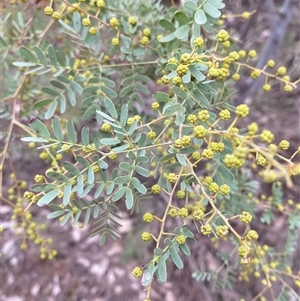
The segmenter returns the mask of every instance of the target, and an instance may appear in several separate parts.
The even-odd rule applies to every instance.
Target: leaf
[[[75,176],[80,174],[80,172],[77,167],[76,167],[70,162],[66,161],[62,163],[64,164],[63,165],[64,169],[65,169],[69,172],[71,176]],[[78,157],[77,155],[76,160]]]
[[[71,211],[67,213],[64,217],[60,223],[60,226],[64,226],[70,218],[72,215],[72,211]]]
[[[93,184],[95,180],[95,177],[93,168],[90,166],[88,169],[88,178],[87,180],[88,184]]]
[[[203,6],[203,10],[209,15],[214,18],[219,18],[221,16],[221,12],[216,8],[212,5],[210,3],[206,2]]]
[[[119,200],[125,195],[127,188],[128,187],[122,187],[118,189],[115,193],[112,199],[114,202]]]
[[[65,90],[66,88],[66,86],[61,83],[60,82],[55,80],[51,80],[50,83],[50,84],[59,89]]]
[[[176,32],[174,32],[170,34],[165,36],[158,41],[161,43],[166,43],[171,41],[175,39],[176,38],[175,33]]]
[[[44,87],[40,90],[43,92],[52,96],[58,96],[61,94],[57,91],[47,87]]]
[[[108,120],[112,121],[113,123],[114,121],[114,119],[110,116],[103,112],[99,110],[96,110],[96,113],[100,115]]]
[[[176,30],[176,29],[173,24],[168,21],[169,20],[162,19],[159,21],[159,25],[165,29],[170,31],[173,32]]]
[[[209,101],[201,91],[197,89],[195,89],[194,88],[193,93],[198,101],[202,104],[204,108],[209,108],[210,106],[210,105]]]
[[[181,153],[176,153],[176,157],[178,161],[182,166],[186,166],[186,163],[184,155],[180,154]]]
[[[59,191],[57,190],[53,190],[51,191],[46,194],[41,198],[39,200],[37,203],[38,206],[42,206],[48,204],[58,196]]]
[[[153,97],[153,98],[159,101],[166,102],[168,102],[170,99],[170,95],[166,93],[162,92],[156,92],[152,95]]]
[[[34,121],[32,117],[32,119],[30,119],[28,123],[29,127],[35,131],[38,135],[44,138],[49,139],[50,137],[50,133],[47,128],[40,120],[35,118]]]
[[[123,104],[121,109],[120,118],[120,125],[124,127],[126,125],[128,117],[128,110],[129,112],[128,106],[127,104]]]
[[[166,282],[167,278],[167,272],[166,263],[164,258],[163,256],[161,257],[160,258],[158,262],[158,269],[157,271],[158,281],[162,283]]]
[[[57,60],[55,51],[51,45],[48,48],[48,52],[49,58],[51,62],[51,63],[55,68],[57,65]]]
[[[36,63],[26,62],[13,62],[13,65],[17,67],[29,67],[36,66]]]
[[[79,163],[86,168],[86,167],[90,166],[90,162],[88,160],[81,156],[76,156],[75,158],[78,163]]]
[[[183,99],[186,99],[187,97],[187,93],[178,87],[175,86],[171,88],[172,92],[177,96]]]
[[[64,214],[65,213],[64,210],[58,210],[60,211],[56,211],[49,214],[47,216],[48,219],[52,219],[60,216]]]
[[[49,142],[48,140],[40,137],[24,137],[20,139],[22,140],[20,141],[31,142],[38,142],[42,143]]]
[[[75,95],[73,91],[70,87],[67,87],[67,92],[70,103],[73,107],[76,106],[76,99]]]
[[[67,183],[69,180],[69,178],[62,174],[58,172],[54,171],[50,171],[46,173],[46,176],[51,179],[64,183]]]
[[[143,286],[148,286],[151,282],[153,278],[153,276],[156,271],[158,267],[157,265],[150,264],[146,270],[144,272],[142,277],[142,281],[141,281]]]
[[[115,145],[121,142],[121,140],[117,138],[103,138],[99,141],[104,145]]]
[[[125,204],[127,209],[128,210],[132,209],[134,203],[134,199],[132,190],[129,187],[126,192]]]
[[[60,141],[64,140],[63,139],[63,135],[60,123],[60,119],[56,116],[52,119],[52,127],[55,137]]]
[[[190,250],[186,243],[184,244],[179,245],[180,250],[187,256],[190,256],[191,254]]]
[[[50,105],[46,113],[45,114],[45,119],[48,119],[52,117],[55,113],[57,106],[57,101],[53,101]]]
[[[142,194],[145,194],[147,191],[146,187],[142,184],[140,182],[137,178],[133,177],[132,179],[132,183],[135,188]]]
[[[81,17],[79,13],[78,12],[74,12],[73,15],[73,22],[74,28],[77,33],[81,30]]]
[[[180,269],[184,268],[182,267],[184,266],[182,261],[180,257],[174,247],[171,247],[169,251],[170,252],[170,256],[174,264]]]
[[[145,177],[149,177],[150,175],[150,173],[147,169],[142,167],[138,165],[135,166],[135,171],[139,174]]]
[[[29,49],[23,46],[20,49],[20,53],[21,53],[23,57],[27,58],[30,62],[34,63],[38,63],[37,62],[36,58]]]
[[[91,208],[89,208],[91,207],[87,208],[85,215],[84,221],[84,225],[87,225],[89,223],[91,212]]]
[[[194,19],[195,23],[199,25],[205,24],[207,21],[206,15],[205,15],[204,11],[200,8],[195,12]]]
[[[205,80],[206,76],[205,76],[201,73],[197,67],[197,64],[194,64],[190,66],[189,69],[189,70],[194,77],[199,81],[201,81]]]
[[[77,33],[74,29],[63,21],[61,20],[59,20],[59,22],[63,27],[69,31],[70,31],[75,34]]]
[[[105,183],[101,183],[98,187],[94,194],[94,198],[97,199],[101,194],[105,186]]]
[[[175,34],[176,38],[180,39],[181,40],[186,40],[188,37],[189,29],[190,29],[189,25],[184,25],[180,27],[176,30]]]
[[[70,141],[74,144],[77,142],[77,135],[75,129],[74,124],[72,120],[68,120],[66,126],[67,130],[67,134]]]
[[[54,99],[52,98],[46,98],[48,99],[44,99],[37,102],[33,105],[35,109],[39,109],[46,106],[54,101]]]
[[[70,199],[72,187],[71,183],[67,183],[64,189],[63,201],[63,205],[66,206],[68,205]]]
[[[175,123],[177,126],[182,125],[185,119],[185,113],[186,109],[185,107],[181,107],[177,114],[175,121]]]
[[[81,133],[81,140],[84,146],[90,145],[89,144],[89,127],[86,126],[82,128]]]
[[[46,57],[44,53],[39,47],[35,46],[33,48],[39,59],[42,65],[43,64],[45,67],[47,64],[47,62]]]
[[[104,101],[104,105],[105,107],[113,118],[116,119],[118,118],[118,116],[115,106],[111,100],[107,98]]]
[[[180,26],[188,24],[190,21],[190,20],[183,12],[179,11],[177,11],[174,15],[174,19],[178,22]]]

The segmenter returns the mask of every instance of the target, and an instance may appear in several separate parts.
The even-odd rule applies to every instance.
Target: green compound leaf
[[[29,127],[35,131],[38,135],[44,138],[49,139],[50,137],[50,133],[46,126],[38,119],[33,118],[29,120]]]
[[[60,123],[60,119],[56,116],[52,119],[52,127],[54,134],[55,137],[60,141],[64,140],[63,139],[63,135]]]
[[[58,196],[59,190],[53,190],[49,192],[42,197],[37,203],[38,206],[42,206],[48,204],[52,201]]]
[[[157,266],[158,264],[157,277],[159,282],[161,283],[165,283],[167,279],[167,272],[166,261],[164,257],[165,256],[161,256],[159,260]]]
[[[203,6],[203,10],[209,15],[214,18],[219,18],[221,16],[221,12],[215,7],[211,4],[207,2]]]
[[[132,190],[129,187],[126,192],[125,204],[127,209],[128,210],[132,209],[134,202],[134,198]]]
[[[184,266],[182,261],[180,257],[177,252],[177,250],[175,250],[175,247],[171,247],[169,251],[170,252],[170,256],[174,264],[180,269],[184,268],[182,267]]]
[[[77,135],[75,130],[74,123],[72,120],[68,120],[66,126],[67,130],[67,134],[70,141],[74,144],[77,142]]]
[[[203,10],[199,8],[195,13],[194,18],[195,23],[199,25],[205,24],[207,21],[206,15],[205,14]]]
[[[180,40],[187,40],[190,28],[189,25],[184,25],[180,27],[176,30],[175,34],[176,38],[178,38]]]
[[[30,62],[34,63],[38,63],[37,62],[36,58],[29,49],[23,46],[20,48],[20,52],[23,57],[27,58]]]

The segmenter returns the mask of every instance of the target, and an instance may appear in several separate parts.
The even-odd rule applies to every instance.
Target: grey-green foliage
[[[219,185],[228,184],[232,193],[225,197],[218,195],[213,204],[225,215],[237,215],[247,210],[256,218],[252,195],[259,188],[246,169],[236,170],[226,167],[224,160],[225,156],[234,152],[236,145],[222,133],[222,128],[217,121],[217,109],[235,110],[229,101],[233,93],[230,80],[222,81],[207,77],[216,37],[213,32],[225,3],[221,0],[187,0],[181,8],[166,9],[157,1],[108,1],[109,8],[99,15],[99,19],[91,18],[93,26],[100,26],[96,35],[91,35],[88,28],[82,25],[82,16],[76,12],[59,21],[60,31],[65,41],[56,45],[45,39],[44,43],[35,45],[23,45],[12,65],[26,69],[24,73],[29,76],[36,75],[38,84],[33,84],[43,95],[28,101],[34,103],[32,107],[35,112],[44,113],[45,121],[34,118],[30,119],[29,126],[33,131],[32,137],[24,137],[22,141],[42,143],[40,148],[51,153],[52,147],[57,149],[56,155],[66,155],[61,164],[54,159],[57,168],[50,169],[45,172],[46,182],[34,184],[31,190],[39,195],[37,206],[49,205],[52,211],[47,218],[59,218],[62,226],[68,223],[86,225],[93,220],[92,235],[100,235],[100,244],[104,244],[107,237],[118,238],[119,216],[119,205],[122,201],[129,212],[139,209],[140,200],[150,196],[150,188],[147,182],[150,176],[170,195],[174,188],[164,175],[180,169],[182,173],[180,189],[191,195],[196,191],[204,169],[200,162],[199,170],[189,161],[192,154],[209,142],[192,135],[193,125],[187,123],[188,114],[197,114],[201,110],[209,110],[208,124],[204,127],[214,129],[225,146],[224,152],[214,154],[211,167],[213,181]],[[153,252],[153,259],[146,264],[141,284],[147,287],[155,276],[161,284],[167,281],[167,262],[171,260],[178,269],[183,268],[184,258],[191,255],[190,244],[196,240],[185,222],[173,231],[174,237],[165,239]],[[222,272],[197,271],[192,275],[199,281],[212,281],[215,289],[231,288],[237,277],[238,260],[231,262],[236,253],[220,253]],[[274,184],[273,191],[274,205],[266,206],[260,218],[261,222],[271,224],[275,219],[274,208],[282,203],[282,190]],[[168,60],[173,59],[179,62],[184,54],[194,53],[203,59],[192,60],[185,75],[181,76],[178,66]],[[179,76],[183,84],[172,86],[168,94],[163,87],[155,87],[155,92],[150,88],[157,79],[171,82]],[[184,135],[191,135],[193,144],[176,150],[173,142]],[[285,252],[290,255],[295,249],[295,232],[291,232],[287,239]],[[153,111],[149,114],[149,107],[152,100],[158,101],[160,108],[155,125],[153,121]],[[96,118],[93,126],[85,126],[79,131],[75,122],[79,120]],[[110,17],[119,16],[120,28],[106,30]],[[149,45],[141,42],[142,31],[148,28],[152,31]],[[296,214],[290,214],[289,224],[291,231],[300,226]],[[206,35],[205,47],[194,47],[194,39]],[[126,18],[137,15],[138,25],[130,26]],[[224,220],[217,217],[210,221],[213,227],[223,224]],[[153,139],[147,134],[152,129],[156,129],[158,137]],[[212,192],[208,191],[202,206],[207,206]],[[179,244],[175,237],[181,235],[186,239],[185,243]],[[231,239],[234,248],[239,247],[241,240]],[[207,219],[215,217],[211,210],[204,215]],[[112,38],[119,38],[119,45],[111,45]],[[109,131],[102,130],[103,123],[111,127]],[[280,263],[283,268],[286,258],[281,258]],[[197,229],[203,225],[201,221],[195,224]],[[91,9],[91,15],[96,14],[96,9]],[[1,42],[6,47],[5,36]],[[157,147],[163,148],[163,152],[158,152]],[[118,156],[118,161],[113,162],[114,156]],[[23,19],[18,15],[19,24]],[[241,129],[242,135],[247,130]],[[214,229],[212,235],[217,236]]]

